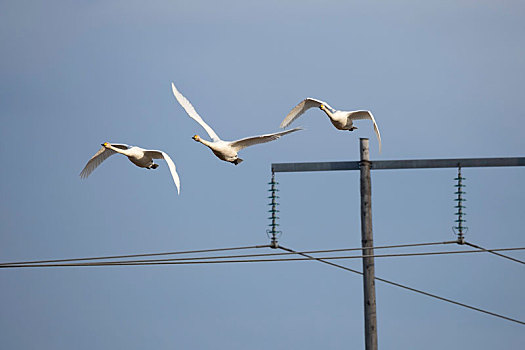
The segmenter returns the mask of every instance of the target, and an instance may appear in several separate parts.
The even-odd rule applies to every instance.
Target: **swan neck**
[[[322,109],[330,119],[333,119],[333,114],[329,109],[325,107],[325,108]]]
[[[123,150],[115,147],[111,145],[107,145],[109,146],[105,146],[112,150],[116,152],[124,155],[128,155],[126,151],[128,150]]]
[[[212,143],[208,141],[201,138],[199,138],[198,142],[202,143],[203,144],[208,147],[212,147],[211,146]]]

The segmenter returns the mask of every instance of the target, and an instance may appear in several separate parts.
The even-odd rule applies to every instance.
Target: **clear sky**
[[[391,159],[524,156],[525,8],[523,1],[200,1],[0,1],[0,155],[4,165],[0,175],[0,261],[12,261],[174,251],[266,244],[270,163],[358,160],[360,137],[370,137],[371,159]],[[18,269],[0,270],[0,347],[8,349],[363,349],[362,277],[315,262],[272,263],[172,266]],[[377,282],[378,341],[381,348],[469,349],[520,348],[525,342],[524,327]],[[359,175],[356,171],[321,173],[279,174],[281,244],[296,250],[334,249],[360,246]],[[376,275],[524,321],[525,317],[523,266],[494,256],[472,255],[376,259]],[[372,173],[374,244],[378,245],[452,240],[455,169],[383,171]],[[524,168],[465,169],[468,240],[488,248],[525,246]],[[296,103],[308,96],[323,99],[339,109],[369,109],[374,113],[383,137],[383,151],[380,155],[370,122],[360,121],[353,133],[335,130],[321,111],[311,110],[295,123],[307,129],[268,144],[251,147],[240,152],[245,161],[237,166],[218,160],[208,149],[190,139],[195,133],[208,137],[201,127],[188,117],[171,94],[172,80],[220,136],[227,140],[277,131],[281,120]],[[176,163],[183,187],[178,197],[164,161],[155,171],[137,168],[121,155],[109,158],[85,181],[77,175],[104,141],[165,150]],[[360,270],[360,260],[340,263]],[[525,253],[512,253],[516,258],[525,259]]]

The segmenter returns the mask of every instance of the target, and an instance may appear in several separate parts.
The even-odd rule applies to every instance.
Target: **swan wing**
[[[176,186],[178,194],[180,194],[180,179],[176,170],[176,167],[169,155],[162,151],[156,150],[145,150],[145,155],[150,157],[154,159],[164,159],[168,165],[171,174],[174,182]]]
[[[370,111],[366,110],[360,110],[358,111],[354,111],[348,112],[348,116],[352,121],[354,120],[358,120],[367,119],[372,121],[373,123],[374,130],[378,140],[379,144],[379,150],[381,153],[381,138],[379,130],[377,124],[373,115]]]
[[[97,152],[87,163],[81,172],[80,175],[81,178],[86,178],[105,160],[112,155],[116,153],[116,152],[103,146]],[[110,144],[115,147],[122,149],[126,149],[130,148],[130,146],[123,144]]]
[[[309,109],[315,107],[319,107],[322,105],[324,105],[335,113],[335,110],[325,102],[317,99],[311,98],[306,98],[294,107],[283,120],[280,126],[281,128],[285,128],[295,120]]]
[[[193,119],[199,123],[206,131],[209,135],[213,141],[219,141],[220,139],[211,127],[207,124],[203,120],[192,105],[177,89],[172,82],[172,91],[175,97],[179,103],[185,110],[188,115]]]
[[[270,134],[266,134],[258,136],[250,137],[230,142],[230,146],[237,152],[249,146],[257,144],[269,142],[277,139],[284,135],[297,131],[302,130],[302,128],[298,127],[300,128],[296,128],[281,132],[274,133]]]

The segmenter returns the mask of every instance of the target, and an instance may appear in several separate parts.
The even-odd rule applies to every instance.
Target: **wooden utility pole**
[[[369,155],[369,140],[365,138],[360,138],[360,184],[361,206],[361,233],[362,241],[363,265],[364,312],[365,326],[365,350],[378,350],[377,331],[376,304],[375,287],[375,276],[372,223],[371,196],[371,178],[370,169],[371,165]]]

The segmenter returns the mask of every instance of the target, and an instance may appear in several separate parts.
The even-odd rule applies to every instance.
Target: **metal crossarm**
[[[424,159],[402,160],[388,160],[370,161],[371,166],[371,170],[415,169],[428,168],[457,168],[458,166],[465,167],[498,167],[525,166],[525,157],[508,157],[506,158],[470,158],[448,159]],[[272,163],[272,172],[298,172],[321,171],[354,170],[360,170],[360,161],[341,161],[339,162],[319,162],[297,163]]]

